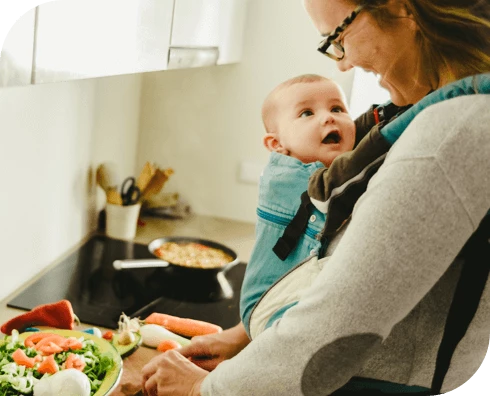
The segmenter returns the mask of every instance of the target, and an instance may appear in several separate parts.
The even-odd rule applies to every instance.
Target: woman
[[[383,163],[364,192],[359,192],[354,210],[334,227],[327,223],[326,230],[331,239],[326,258],[307,263],[319,273],[297,304],[272,327],[256,335],[250,345],[239,326],[212,338],[200,338],[181,354],[171,351],[151,361],[143,370],[143,385],[148,395],[322,395],[429,394],[442,386],[443,393],[457,388],[473,375],[485,357],[490,326],[490,288],[485,288],[488,272],[474,275],[473,270],[488,265],[490,228],[484,219],[490,208],[490,101],[488,76],[468,77],[490,72],[490,7],[487,0],[305,0],[306,9],[316,27],[325,38],[318,49],[335,60],[340,70],[346,71],[357,65],[380,76],[380,84],[389,90],[392,102],[398,106],[416,105],[381,129],[382,138],[392,143],[387,156],[379,155],[374,162]],[[473,300],[475,315],[468,318],[469,327],[460,329],[458,313],[454,325],[451,302],[469,272],[470,286],[460,294],[469,295],[480,287]],[[208,369],[246,346],[241,352],[209,373],[190,362],[188,356],[209,355]],[[322,174],[311,189],[316,207],[327,209],[331,190],[321,195]],[[461,341],[451,338],[453,328],[465,334]],[[395,134],[382,133],[393,125]]]

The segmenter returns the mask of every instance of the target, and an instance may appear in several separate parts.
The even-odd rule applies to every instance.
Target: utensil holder
[[[107,203],[106,208],[106,235],[112,238],[118,239],[129,240],[133,239],[136,235],[138,219],[141,207],[141,203],[136,203],[138,204],[124,206]]]

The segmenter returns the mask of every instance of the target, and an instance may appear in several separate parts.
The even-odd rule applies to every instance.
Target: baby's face
[[[333,160],[340,154],[353,149],[355,141],[355,125],[347,111],[344,96],[337,84],[331,81],[320,81],[307,83],[297,83],[283,89],[278,95],[275,111],[275,122],[280,143],[285,149],[289,151],[289,155],[305,163],[319,161],[329,167]]]

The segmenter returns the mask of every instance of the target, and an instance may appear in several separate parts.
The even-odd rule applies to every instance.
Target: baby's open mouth
[[[341,137],[338,131],[335,130],[328,133],[328,134],[322,141],[323,144],[337,144],[340,142],[341,138]]]

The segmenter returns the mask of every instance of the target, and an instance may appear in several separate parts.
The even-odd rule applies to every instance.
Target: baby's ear
[[[285,155],[289,155],[289,151],[283,147],[277,138],[277,135],[272,133],[267,133],[264,135],[263,142],[264,146],[270,151],[274,151]]]

